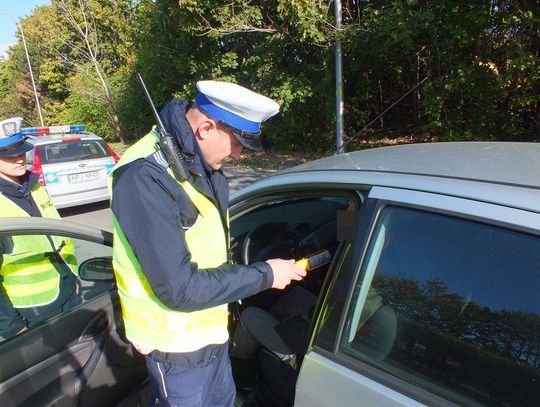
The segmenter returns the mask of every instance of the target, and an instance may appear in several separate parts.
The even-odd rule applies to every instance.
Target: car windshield
[[[109,156],[109,154],[106,148],[100,140],[76,140],[78,141],[73,141],[50,144],[46,144],[37,146],[39,150],[42,164],[62,163],[63,162],[77,161],[83,159],[103,158]]]

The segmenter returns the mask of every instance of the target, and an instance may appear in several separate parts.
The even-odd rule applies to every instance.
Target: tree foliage
[[[335,30],[333,3],[316,0],[113,0],[52,0],[52,5],[36,8],[33,14],[22,21],[47,123],[86,122],[89,128],[110,139],[135,140],[147,131],[153,120],[135,77],[136,72],[142,73],[158,107],[172,97],[193,98],[196,80],[209,79],[233,81],[273,97],[282,105],[281,115],[265,124],[265,132],[275,148],[293,150],[329,151],[333,148],[335,129],[334,47],[337,37],[342,41],[344,76],[345,130],[350,138],[426,76],[427,81],[374,124],[360,138],[391,137],[406,134],[424,134],[442,140],[537,140],[539,131],[540,101],[540,5],[526,0],[342,0],[343,30]],[[22,44],[18,42],[9,50],[9,58],[0,64],[0,112],[2,116],[21,114],[30,123],[36,123],[35,104]]]

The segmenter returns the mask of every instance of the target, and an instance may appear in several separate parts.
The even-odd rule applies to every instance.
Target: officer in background
[[[254,150],[261,150],[260,123],[279,112],[279,105],[270,99],[235,84],[215,81],[199,81],[194,105],[178,98],[169,102],[161,112],[162,120],[182,151],[190,178],[186,181],[176,180],[158,144],[158,134],[153,130],[124,153],[112,175],[112,204],[114,235],[113,259],[127,338],[146,356],[150,380],[150,405],[215,406],[233,406],[235,391],[228,354],[228,303],[247,297],[269,288],[283,289],[293,280],[301,280],[306,272],[295,266],[291,260],[274,259],[249,265],[228,265],[227,253],[229,247],[228,210],[229,188],[221,167],[229,159],[239,159],[243,147]]]
[[[0,340],[8,338],[25,329],[33,326],[60,313],[78,303],[76,276],[76,263],[72,240],[49,236],[34,235],[23,235],[0,239]],[[33,145],[27,142],[20,131],[22,118],[17,117],[0,121],[0,217],[44,217],[56,219],[60,218],[44,187],[40,185],[38,175],[26,170],[26,153],[33,149]]]

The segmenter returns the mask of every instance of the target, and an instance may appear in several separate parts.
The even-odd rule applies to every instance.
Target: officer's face
[[[240,159],[243,146],[236,139],[231,130],[215,122],[215,126],[210,131],[210,137],[206,140],[207,142],[205,148],[201,147],[207,164],[212,168],[216,170],[221,168],[224,163],[231,159],[236,160]]]
[[[25,174],[26,170],[26,157],[24,153],[20,155],[13,157],[0,157],[0,177],[10,181],[18,183],[19,181],[19,177]]]

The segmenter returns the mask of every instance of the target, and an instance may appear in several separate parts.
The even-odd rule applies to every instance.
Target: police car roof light
[[[85,126],[81,124],[77,124],[75,125],[56,126],[42,127],[30,127],[21,129],[21,133],[26,136],[34,136],[50,134],[73,133],[85,132]]]

